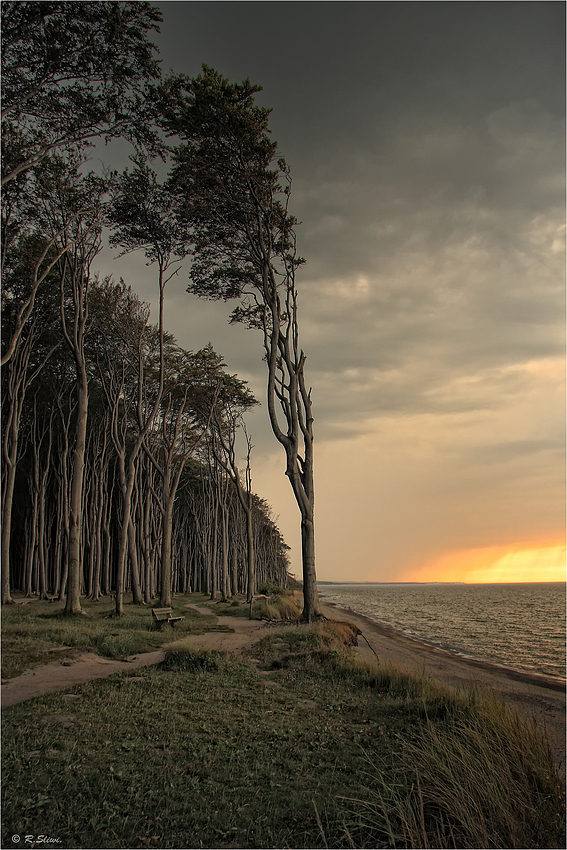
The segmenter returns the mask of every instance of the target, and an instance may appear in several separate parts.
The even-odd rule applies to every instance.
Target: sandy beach
[[[546,731],[557,764],[564,770],[566,754],[566,704],[565,681],[540,675],[526,673],[486,662],[468,658],[430,645],[387,626],[378,623],[362,615],[330,603],[322,603],[323,614],[331,619],[343,619],[355,623],[362,632],[357,652],[366,661],[371,664],[390,662],[411,672],[425,672],[435,676],[453,687],[488,689],[503,697],[508,705],[515,710],[534,718],[539,726]]]

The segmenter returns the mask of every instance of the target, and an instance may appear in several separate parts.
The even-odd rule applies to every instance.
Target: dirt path
[[[17,704],[45,693],[61,691],[88,681],[104,678],[118,672],[129,672],[144,666],[156,664],[162,660],[165,650],[173,646],[189,645],[198,649],[204,648],[237,653],[261,640],[266,623],[242,617],[217,616],[217,624],[234,630],[233,632],[207,632],[201,635],[190,635],[169,644],[162,649],[129,657],[122,662],[101,657],[93,653],[74,655],[71,650],[68,657],[29,670],[18,676],[3,683],[1,690],[2,708]],[[189,604],[185,607],[192,608],[202,614],[213,616],[212,609]]]
[[[349,620],[360,628],[364,636],[359,638],[358,652],[361,658],[372,664],[390,662],[413,673],[425,671],[454,687],[471,687],[484,688],[504,697],[507,704],[513,709],[534,718],[538,724],[547,733],[557,765],[564,770],[566,755],[566,704],[565,683],[554,678],[521,672],[485,662],[471,659],[443,650],[411,638],[396,630],[375,622],[363,616],[330,603],[322,604],[323,612],[328,618]]]
[[[119,661],[103,658],[93,653],[86,653],[61,659],[29,670],[19,676],[2,683],[1,689],[2,709],[31,699],[42,694],[64,690],[85,682],[107,677],[117,672],[130,671],[140,667],[158,663],[163,657],[163,649],[130,657],[124,661]]]

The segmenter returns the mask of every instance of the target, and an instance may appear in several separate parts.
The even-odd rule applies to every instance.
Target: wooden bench
[[[164,623],[169,623],[173,628],[176,622],[183,620],[185,616],[173,616],[172,608],[163,608],[161,609],[152,609],[152,614],[154,625],[154,627],[161,629],[161,628]]]

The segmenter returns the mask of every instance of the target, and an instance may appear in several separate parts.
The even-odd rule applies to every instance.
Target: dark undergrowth
[[[3,847],[12,847],[13,834],[52,837],[60,848],[422,848],[564,848],[564,792],[547,744],[533,724],[508,711],[503,704],[472,693],[457,692],[428,677],[413,677],[389,666],[374,672],[352,661],[344,627],[324,623],[309,627],[292,625],[276,628],[245,659],[179,647],[168,650],[163,664],[76,687],[71,693],[51,694],[3,711]]]

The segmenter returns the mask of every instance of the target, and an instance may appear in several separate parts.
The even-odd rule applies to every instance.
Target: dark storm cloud
[[[269,126],[294,175],[291,210],[300,220],[297,247],[308,263],[300,270],[300,336],[307,355],[307,381],[313,387],[316,445],[319,577],[344,580],[345,564],[356,564],[358,578],[397,580],[401,569],[449,549],[561,537],[564,519],[564,383],[563,370],[565,310],[564,4],[552,2],[351,2],[159,3],[165,17],[158,41],[164,68],[196,75],[204,62],[236,82],[247,77],[264,87],[257,101],[273,110]],[[187,294],[187,266],[167,286],[165,324],[184,347],[194,351],[210,342],[264,403],[266,377],[259,334],[226,323],[232,305],[205,302]],[[273,505],[299,570],[298,515],[263,405],[247,418],[254,445],[254,485]],[[103,270],[125,278],[143,299],[156,301],[157,283],[141,256],[127,256]]]
[[[165,66],[195,74],[203,61],[235,80],[248,76],[265,87],[259,99],[274,109],[270,124],[294,175],[293,209],[304,224],[299,228],[300,248],[309,261],[303,272],[304,326],[310,346],[310,365],[319,370],[343,354],[346,368],[400,366],[420,350],[422,360],[430,345],[436,370],[442,366],[433,354],[441,341],[450,352],[451,365],[466,368],[557,352],[558,336],[554,323],[561,310],[556,291],[560,255],[550,279],[540,254],[550,248],[563,217],[563,3],[192,3],[161,3],[165,16],[160,45]],[[530,245],[539,229],[550,228],[548,244]],[[540,333],[541,325],[550,325],[550,333]]]
[[[313,383],[319,436],[366,431],[366,420],[378,415],[493,409],[526,390],[533,376],[509,367],[563,353],[564,87],[564,4],[551,2],[439,3],[337,2],[267,3],[160,3],[165,17],[159,42],[164,68],[196,74],[204,61],[235,81],[248,77],[264,87],[258,102],[273,108],[270,127],[295,176],[291,208],[302,222],[298,230],[300,251],[309,261],[301,272],[301,334],[308,356],[308,379]],[[179,285],[171,299],[178,337],[198,324],[199,346],[207,330],[234,370],[243,372],[261,392],[264,380],[256,342],[228,327],[214,340],[224,316],[222,305],[193,308]]]

